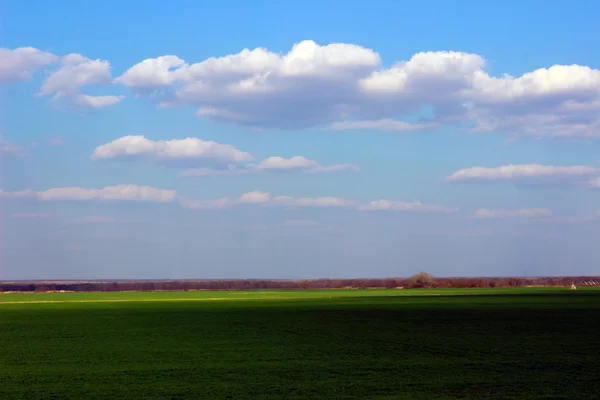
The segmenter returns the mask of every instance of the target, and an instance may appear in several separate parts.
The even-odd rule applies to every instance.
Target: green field
[[[0,294],[0,399],[143,399],[147,398],[266,399],[462,399],[476,398],[505,399],[597,399],[600,392],[596,380],[600,373],[600,289],[580,290],[524,288],[519,289],[365,290],[232,291],[202,292]]]

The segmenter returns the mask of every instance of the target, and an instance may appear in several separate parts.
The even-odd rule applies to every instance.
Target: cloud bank
[[[474,217],[479,218],[529,218],[544,217],[548,217],[552,216],[552,212],[545,208],[518,209],[510,210],[493,210],[482,208],[475,211]]]
[[[157,97],[160,107],[194,106],[198,116],[220,121],[264,128],[297,128],[328,125],[333,129],[378,129],[407,132],[463,121],[471,122],[473,132],[501,131],[533,136],[580,137],[600,137],[600,71],[583,65],[553,65],[516,76],[506,75],[492,76],[486,70],[486,61],[482,55],[453,51],[421,52],[385,67],[381,58],[375,50],[348,43],[318,44],[308,39],[295,44],[285,55],[264,48],[244,49],[238,53],[189,63],[175,55],[166,55],[140,61],[113,81],[118,84],[128,86],[136,95]],[[424,110],[431,109],[434,115],[432,119],[411,123],[404,120]]]
[[[436,51],[420,52],[404,59],[383,61],[376,50],[349,43],[318,44],[310,39],[295,43],[285,54],[264,48],[244,49],[237,53],[190,62],[175,55],[163,55],[139,61],[113,79],[109,60],[88,58],[76,53],[59,56],[30,47],[0,50],[0,83],[7,84],[28,81],[40,68],[56,66],[41,86],[39,96],[52,96],[54,101],[75,108],[95,109],[117,104],[124,98],[116,95],[93,96],[82,91],[86,86],[111,84],[128,87],[137,96],[152,99],[160,107],[194,107],[199,117],[253,127],[289,129],[322,126],[336,130],[355,129],[376,129],[400,132],[410,132],[438,127],[445,124],[468,123],[471,133],[496,131],[519,135],[582,138],[600,138],[600,70],[583,65],[550,65],[515,76],[506,74],[492,75],[487,71],[484,55],[455,51]],[[429,118],[422,117],[424,109],[431,111]]]

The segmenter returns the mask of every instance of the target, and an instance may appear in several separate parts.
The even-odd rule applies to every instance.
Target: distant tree
[[[434,277],[430,274],[426,272],[421,272],[414,275],[409,279],[412,287],[419,288],[431,288],[435,286],[436,281]]]
[[[509,286],[512,287],[520,287],[524,285],[523,282],[523,280],[515,277],[511,278],[509,278],[508,283]]]
[[[384,287],[389,289],[393,289],[393,288],[397,287],[396,280],[391,278],[387,278],[389,279],[385,279],[384,283]]]

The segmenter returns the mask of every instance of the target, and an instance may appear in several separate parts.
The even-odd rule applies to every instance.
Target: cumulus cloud
[[[43,191],[35,191],[28,189],[20,191],[8,192],[0,190],[0,198],[11,199],[31,199],[44,202],[61,201],[136,201],[165,203],[174,201],[177,196],[175,190],[165,190],[147,186],[128,185],[122,184],[123,185],[110,186],[99,189],[92,189],[77,187],[70,187],[54,188]]]
[[[96,60],[89,59],[79,54],[70,54],[62,58],[60,68],[49,75],[42,85],[38,96],[44,96],[53,95],[53,101],[62,103],[72,107],[95,109],[117,104],[123,99],[123,96],[94,96],[82,93],[80,88],[93,85],[110,83],[111,79],[111,70],[110,63],[105,60],[96,59]]]
[[[345,43],[319,45],[309,39],[294,45],[285,55],[263,48],[245,49],[236,54],[209,58],[196,63],[189,63],[174,55],[169,55],[143,60],[118,77],[114,82],[128,86],[138,95],[153,95],[162,107],[195,106],[200,117],[257,127],[296,128],[331,124],[330,129],[379,129],[403,132],[432,128],[439,124],[472,121],[472,132],[500,131],[537,136],[600,137],[600,70],[580,65],[551,65],[516,76],[504,74],[493,76],[486,71],[486,61],[482,55],[453,51],[422,52],[385,68],[376,50]],[[407,118],[422,114],[423,110],[432,110],[432,118],[418,123],[401,122]]]
[[[457,212],[458,209],[438,205],[428,204],[424,204],[420,202],[406,202],[385,200],[380,200],[372,201],[365,205],[359,207],[359,210],[368,211],[399,211],[422,212],[435,212],[446,213]]]
[[[191,163],[198,164],[218,164],[219,168],[204,167],[187,169],[181,172],[179,176],[219,176],[278,171],[299,171],[309,173],[331,172],[349,170],[360,170],[357,166],[348,163],[323,166],[318,163],[303,156],[295,156],[288,158],[276,156],[269,157],[256,164],[249,162],[255,159],[251,154],[240,150],[231,145],[193,138],[154,141],[141,135],[128,135],[97,147],[91,156],[92,160],[129,159],[140,158],[170,165],[179,166]]]
[[[32,47],[23,47],[14,49],[0,48],[0,84],[7,83],[14,83],[28,81],[32,78],[32,74],[40,68],[58,61],[58,57],[54,54],[42,51]]]
[[[160,100],[162,106],[196,106],[198,115],[208,118],[254,126],[289,127],[309,126],[339,119],[345,111],[345,105],[350,98],[357,95],[356,80],[380,66],[381,59],[375,51],[351,44],[336,43],[321,47],[313,41],[307,40],[297,44],[284,56],[262,48],[252,50],[244,49],[239,53],[217,58],[212,58],[193,64],[188,64],[174,56],[146,60],[134,66],[116,80],[121,83],[128,85],[137,93],[161,90],[168,94]],[[164,60],[168,57],[170,69],[165,68]]]
[[[508,210],[493,210],[482,208],[475,211],[474,217],[479,218],[507,218],[518,217],[527,218],[544,217],[548,217],[552,216],[552,212],[548,209],[544,208],[518,209]]]
[[[550,65],[515,76],[505,74],[491,75],[486,69],[486,60],[482,55],[455,51],[421,52],[401,61],[388,60],[386,68],[376,50],[348,43],[317,44],[309,39],[295,44],[285,55],[263,48],[245,49],[237,53],[190,63],[175,55],[165,55],[143,60],[112,80],[109,61],[70,54],[62,57],[60,65],[41,86],[40,95],[52,95],[55,100],[73,107],[92,109],[117,104],[123,96],[94,96],[80,92],[84,86],[111,83],[128,86],[136,95],[153,97],[161,107],[193,106],[200,117],[255,127],[294,128],[328,125],[331,129],[375,129],[405,132],[434,128],[443,124],[470,122],[472,132],[500,131],[518,135],[600,138],[600,70],[583,65]],[[0,50],[0,83],[27,81],[38,68],[57,62],[58,56],[30,47]],[[404,121],[424,113],[431,116],[419,122],[409,123]]]
[[[579,180],[588,178],[593,175],[598,173],[598,169],[594,167],[582,165],[566,166],[558,166],[535,164],[522,164],[518,165],[506,165],[492,168],[476,166],[460,170],[447,177],[447,181],[452,182],[501,182],[538,181]]]
[[[131,88],[141,94],[148,94],[157,89],[170,84],[176,81],[174,69],[186,66],[186,62],[175,56],[163,56],[153,59],[147,59],[137,64],[129,69],[122,75],[114,80],[115,83],[123,84]]]
[[[308,173],[314,173],[333,172],[349,170],[356,171],[360,170],[359,167],[349,163],[330,165],[331,166],[321,166],[318,162],[302,156],[294,156],[290,158],[285,158],[277,156],[271,156],[257,164],[247,164],[239,166],[229,165],[224,169],[202,168],[183,170],[179,176],[213,176],[236,175],[265,172],[298,171]]]
[[[136,157],[145,157],[158,162],[189,161],[209,161],[221,163],[236,163],[252,161],[253,157],[249,153],[241,151],[230,145],[222,144],[212,141],[205,141],[195,138],[191,138],[155,141],[140,135],[135,136],[131,135],[119,138],[113,141],[97,147],[90,158],[95,160],[122,159]]]

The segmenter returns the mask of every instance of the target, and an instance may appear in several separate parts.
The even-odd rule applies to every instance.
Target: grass
[[[600,289],[527,289],[357,290],[170,292],[0,294],[0,398],[25,399],[205,398],[210,399],[322,399],[596,399],[598,391],[595,383],[600,367]]]

